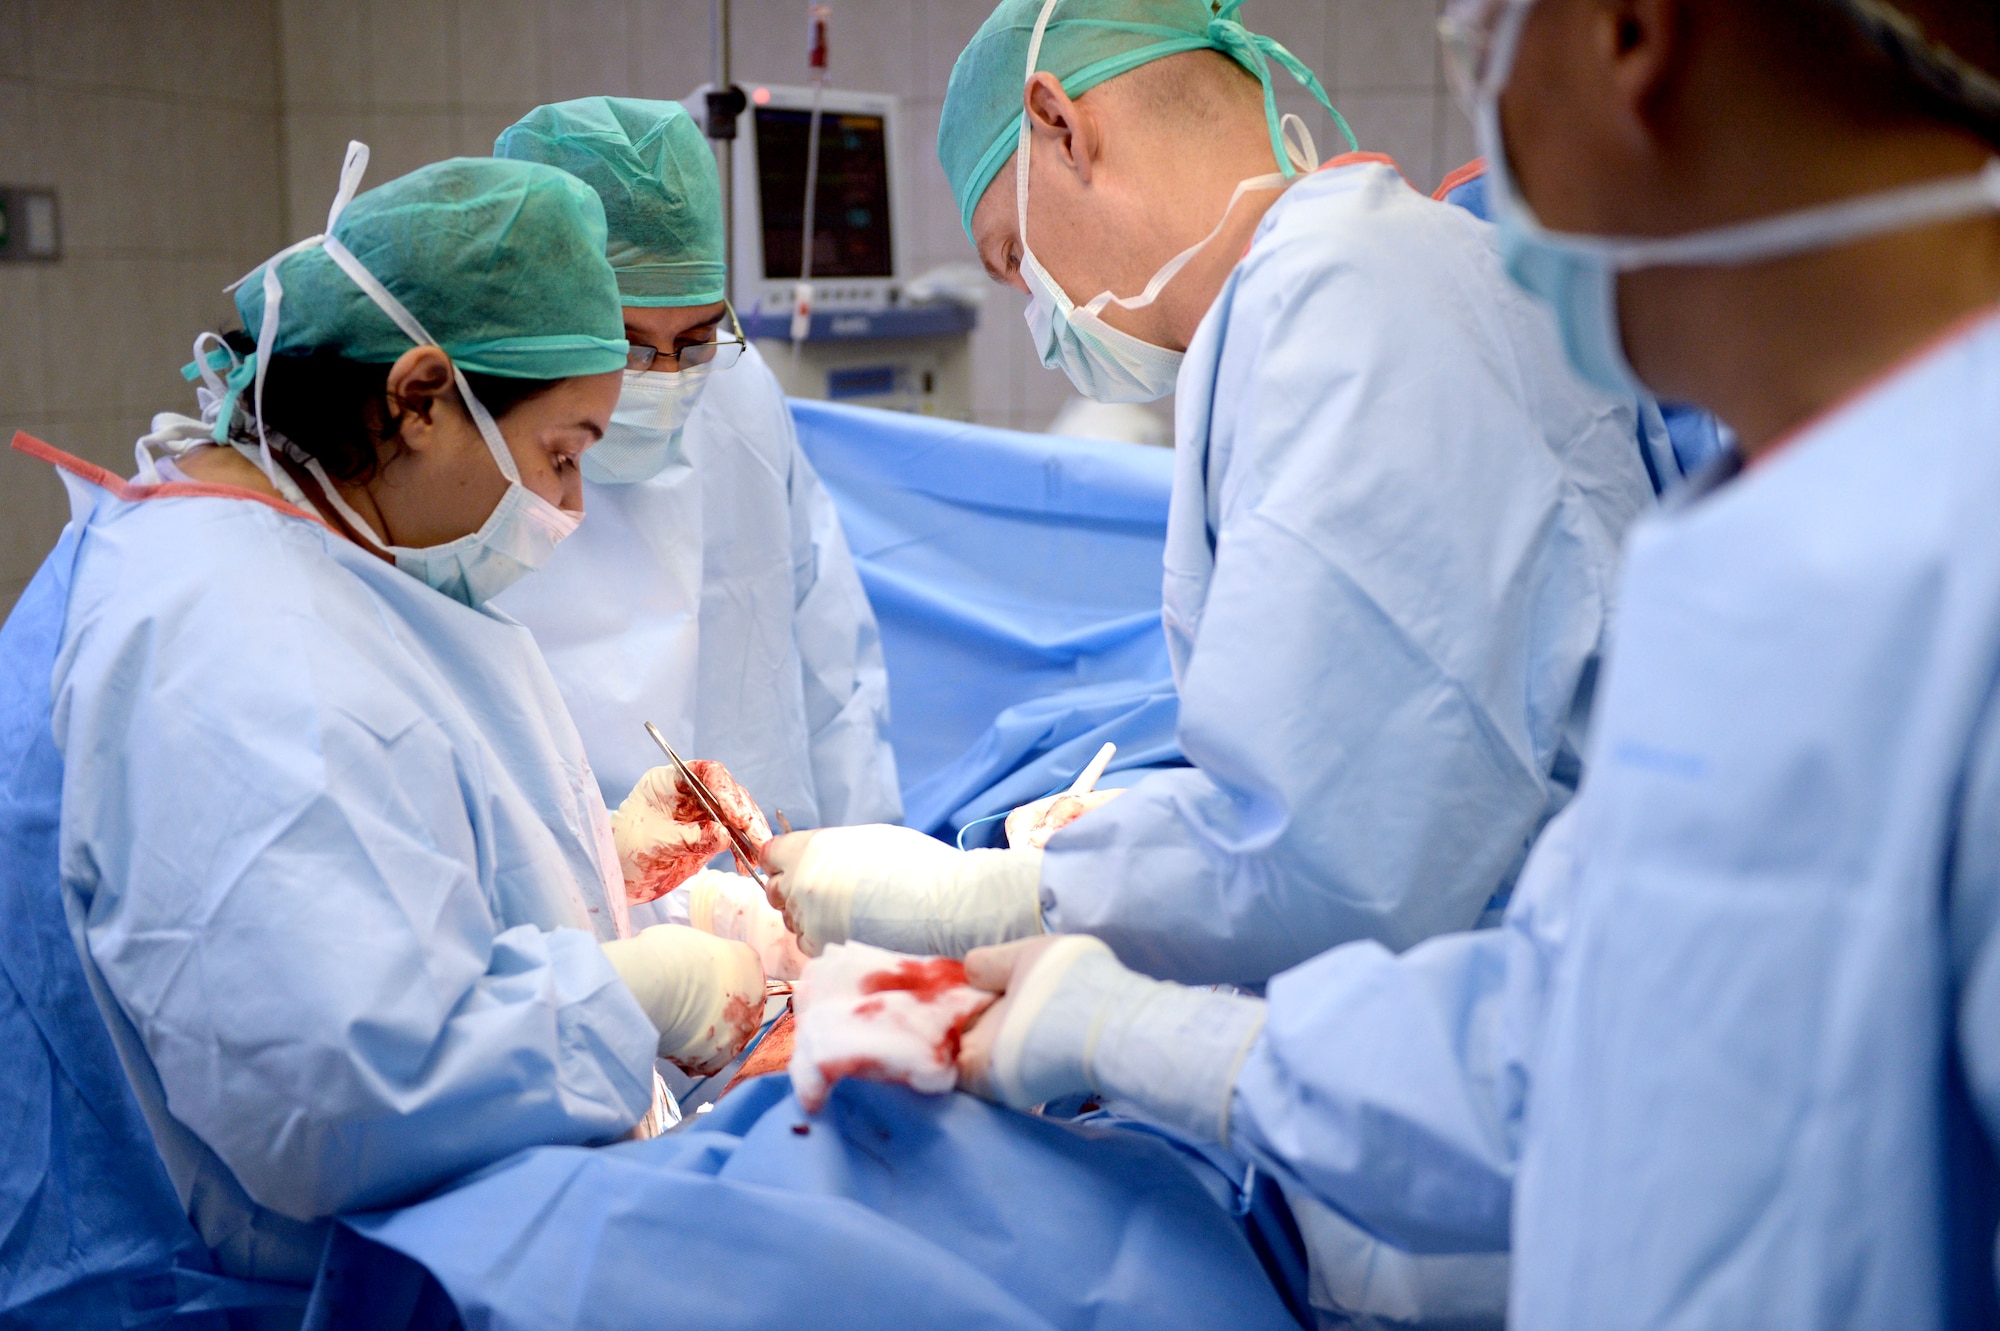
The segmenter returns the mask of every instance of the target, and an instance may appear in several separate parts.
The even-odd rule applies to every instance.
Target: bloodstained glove
[[[628,903],[636,905],[654,901],[693,876],[719,854],[733,849],[725,828],[708,815],[696,794],[685,786],[672,766],[659,766],[645,773],[611,818]],[[719,762],[697,759],[687,764],[715,797],[729,826],[743,833],[756,853],[772,835],[757,805]]]
[[[648,928],[631,938],[602,943],[604,952],[659,1032],[658,1054],[692,1075],[707,1075],[721,1070],[746,1046],[761,1024],[765,1001],[765,977],[756,953],[746,944],[716,937],[686,926],[667,924]]]
[[[961,1035],[959,1061],[960,1085],[973,1092],[1024,1111],[1064,1095],[1089,1092],[1134,1102],[1162,1123],[1181,1128],[1199,1139],[1227,1143],[1229,1110],[1236,1076],[1263,1026],[1264,1002],[1238,994],[1150,979],[1126,969],[1103,942],[1086,936],[1068,935],[1027,940],[975,951],[965,959],[969,983],[1004,996]]]

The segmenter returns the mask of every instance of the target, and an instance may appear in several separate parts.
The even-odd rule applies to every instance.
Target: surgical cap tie
[[[370,151],[365,143],[351,140],[346,152],[337,193],[330,207],[325,232],[298,242],[265,262],[262,282],[264,305],[255,360],[253,409],[257,419],[260,454],[267,476],[275,470],[269,447],[263,404],[264,389],[270,359],[277,342],[283,293],[279,270],[284,260],[293,254],[320,244],[332,255],[338,243],[331,236],[340,216],[354,196],[368,164]]]
[[[370,159],[369,145],[357,140],[348,144],[337,193],[330,207],[325,231],[291,244],[261,265],[264,302],[256,352],[233,367],[219,403],[215,438],[222,443],[247,378],[252,388],[261,462],[268,477],[276,472],[264,418],[263,393],[270,357],[278,335],[284,291],[278,269],[291,255],[318,246],[416,346],[440,345],[391,291],[333,233],[342,214],[355,195]],[[455,360],[451,370],[459,394],[507,481],[521,484],[519,469],[509,450],[492,444],[499,436],[496,422],[471,389]],[[205,383],[213,377],[207,361],[200,354],[198,340],[196,362]],[[254,270],[225,290],[233,291],[258,270]]]
[[[1304,135],[1304,121],[1294,115],[1279,116],[1270,64],[1273,58],[1328,112],[1345,138],[1348,152],[1358,149],[1358,140],[1312,70],[1273,38],[1249,31],[1237,18],[1243,0],[1224,0],[1206,28],[1206,36],[1213,47],[1253,72],[1260,82],[1273,151],[1281,172],[1288,178],[1317,167],[1316,152],[1304,159],[1288,140],[1287,131],[1293,122]]]
[[[213,375],[213,353],[205,357],[201,350],[205,336],[197,339],[193,368],[216,396],[217,417],[213,437],[217,443],[225,443],[245,386],[252,389],[262,468],[268,477],[276,472],[264,422],[263,395],[270,356],[279,332],[283,287],[278,268],[291,256],[320,244],[338,264],[346,250],[331,234],[355,194],[368,166],[370,151],[365,142],[349,141],[337,191],[329,210],[325,231],[289,245],[261,264],[264,304],[256,351],[240,361],[231,353],[232,372],[218,384]],[[224,289],[232,293],[259,270],[255,269]]]
[[[218,444],[227,443],[236,408],[244,388],[250,386],[254,373],[254,361],[247,361],[233,350],[221,336],[211,331],[204,331],[195,338],[192,349],[193,360],[181,371],[188,380],[200,379],[202,387],[197,390],[204,421],[213,424],[211,438]],[[225,365],[229,367],[227,377],[216,374]]]
[[[1242,0],[1071,0],[1056,14],[1041,0],[1005,0],[955,64],[940,122],[939,153],[969,238],[973,209],[1014,152],[1025,117],[1019,84],[1009,77],[1006,95],[997,93],[1003,64],[1019,70],[1020,53],[1030,45],[1042,50],[1035,34],[1045,34],[1056,53],[1036,70],[1050,72],[1070,98],[1081,97],[1103,83],[1148,63],[1188,52],[1214,50],[1259,81],[1272,152],[1280,175],[1289,181],[1311,170],[1318,160],[1312,151],[1299,151],[1295,141],[1308,139],[1302,119],[1279,111],[1272,67],[1283,68],[1332,118],[1350,151],[1358,147],[1357,139],[1312,71],[1274,39],[1251,31],[1238,19]]]

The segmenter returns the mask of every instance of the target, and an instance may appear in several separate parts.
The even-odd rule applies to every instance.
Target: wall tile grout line
[[[369,184],[442,155],[490,152],[490,135],[537,102],[598,90],[680,98],[709,76],[709,0],[423,0],[205,0],[199,24],[160,19],[167,5],[97,3],[78,24],[75,5],[34,5],[0,72],[0,179],[56,186],[63,210],[65,258],[55,265],[0,265],[0,430],[31,425],[92,460],[127,469],[133,432],[152,411],[189,405],[177,372],[193,336],[229,313],[219,288],[286,242],[319,228],[346,138],[365,138],[375,153]],[[1248,0],[1247,23],[1298,47],[1368,146],[1393,152],[1422,189],[1469,154],[1470,135],[1441,76],[1433,32],[1437,0]],[[931,142],[950,65],[994,0],[834,0],[834,85],[896,94],[906,113],[895,166],[907,201],[905,252],[913,275],[943,262],[972,261]],[[1040,365],[1022,332],[1020,296],[994,289],[975,335],[974,417],[987,424],[1043,429],[1070,395],[1066,379]],[[36,467],[0,451],[0,612],[10,605],[67,516],[60,488]],[[803,82],[803,0],[735,0],[738,81]],[[119,339],[134,372],[107,393],[68,350]]]

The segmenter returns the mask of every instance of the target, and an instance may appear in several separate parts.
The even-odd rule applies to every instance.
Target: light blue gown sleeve
[[[1976,736],[1962,803],[1963,814],[1954,859],[1948,924],[1956,996],[1957,1052],[1976,1125],[1971,1131],[1985,1134],[1984,1169],[1954,1160],[1947,1187],[1991,1187],[1991,1162],[2000,1155],[2000,701],[1992,702]],[[1986,1226],[1987,1281],[2000,1283],[2000,1248],[1994,1245],[1990,1230],[1991,1194],[1982,1202],[1955,1199],[1955,1207],[1972,1211],[1973,1222]]]
[[[213,579],[158,614],[123,610],[117,591],[73,619],[55,679],[55,733],[64,754],[63,866],[66,889],[82,899],[88,952],[154,1065],[170,1112],[225,1163],[255,1202],[300,1220],[393,1203],[533,1144],[604,1141],[625,1132],[650,1105],[655,1032],[587,930],[503,925],[492,880],[524,868],[520,842],[495,836],[504,774],[483,767],[400,683],[409,648],[381,607],[300,579],[269,595],[278,570]]]
[[[1294,1189],[1309,1194],[1378,1237],[1417,1254],[1506,1251],[1523,1108],[1551,970],[1558,959],[1575,878],[1573,808],[1553,821],[1539,840],[1501,928],[1437,937],[1396,956],[1372,941],[1349,944],[1274,978],[1268,989],[1265,1026],[1238,1076],[1230,1110],[1230,1145]]]
[[[1135,970],[1184,982],[1254,984],[1341,943],[1371,937],[1399,950],[1440,932],[1472,927],[1564,794],[1551,778],[1561,751],[1574,751],[1573,703],[1596,662],[1615,551],[1535,415],[1543,386],[1525,388],[1481,288],[1451,299],[1434,279],[1398,291],[1397,255],[1317,268],[1252,252],[1197,338],[1220,338],[1206,475],[1214,564],[1180,677],[1180,741],[1192,767],[1153,775],[1050,841],[1041,884],[1048,928],[1100,936]],[[1167,575],[1170,628],[1181,572],[1170,547]],[[1604,446],[1630,450],[1629,425],[1603,429]]]
[[[799,445],[788,411],[783,413],[793,462],[789,483],[794,536],[796,601],[795,636],[800,661],[813,781],[822,825],[830,826],[901,821],[903,813],[895,759],[888,737],[889,713],[888,678],[878,625],[856,569],[832,499]]]

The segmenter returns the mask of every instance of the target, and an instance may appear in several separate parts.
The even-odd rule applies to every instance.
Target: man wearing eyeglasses
[[[723,762],[770,816],[781,810],[793,825],[813,826],[900,819],[900,800],[887,729],[887,682],[876,626],[830,500],[802,452],[778,382],[745,338],[725,297],[724,223],[714,159],[698,127],[678,103],[596,96],[538,107],[498,137],[495,156],[554,164],[590,184],[603,200],[630,350],[621,397],[606,436],[582,458],[587,520],[545,569],[495,602],[533,630],[559,682],[606,798],[613,808],[662,757],[643,727],[652,720],[679,749]]]

